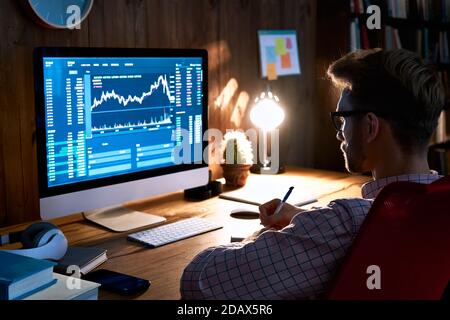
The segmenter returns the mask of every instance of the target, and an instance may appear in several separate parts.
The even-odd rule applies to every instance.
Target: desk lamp
[[[266,90],[261,93],[255,100],[255,103],[250,113],[250,120],[256,127],[260,129],[260,140],[259,147],[263,149],[259,151],[260,160],[252,167],[251,171],[254,173],[258,173],[262,174],[267,173],[280,173],[284,171],[280,165],[275,171],[270,166],[273,156],[271,153],[269,161],[268,148],[268,142],[269,134],[280,126],[284,120],[285,114],[279,103],[279,98],[275,95],[273,93],[269,85]]]

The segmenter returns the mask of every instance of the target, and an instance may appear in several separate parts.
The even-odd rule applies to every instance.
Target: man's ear
[[[375,140],[379,133],[380,129],[380,120],[374,113],[370,112],[366,114],[367,127],[366,125],[367,131],[367,138],[366,142],[369,143]]]

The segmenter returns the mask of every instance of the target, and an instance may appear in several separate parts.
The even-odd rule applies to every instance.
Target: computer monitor
[[[207,127],[207,54],[206,50],[182,49],[123,49],[101,48],[37,48],[34,53],[38,166],[40,207],[41,217],[46,220],[80,212],[106,208],[138,199],[208,184],[208,165],[202,154],[207,142],[202,139]],[[117,232],[163,220],[148,214],[141,215],[129,214],[123,220],[122,210],[93,211],[99,215],[94,221],[119,219],[107,227],[116,226]]]

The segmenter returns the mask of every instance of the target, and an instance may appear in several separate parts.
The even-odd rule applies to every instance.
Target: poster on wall
[[[262,77],[271,80],[276,80],[279,76],[296,75],[301,74],[301,69],[299,60],[297,39],[296,30],[259,30],[258,32],[260,52],[260,57]]]

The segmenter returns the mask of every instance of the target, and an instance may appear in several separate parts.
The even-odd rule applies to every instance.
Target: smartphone
[[[102,289],[113,292],[123,295],[134,295],[143,292],[149,288],[152,283],[148,280],[117,272],[104,269],[100,269],[87,274],[81,278],[90,281],[95,282],[100,284]]]

